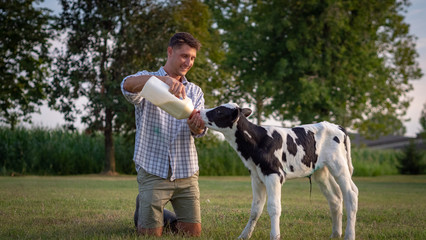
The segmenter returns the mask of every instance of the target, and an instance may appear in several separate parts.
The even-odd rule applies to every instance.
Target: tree
[[[267,63],[259,59],[263,54],[267,54],[265,51],[269,43],[264,41],[264,37],[259,29],[261,28],[256,21],[255,1],[205,1],[209,5],[213,12],[219,29],[223,30],[222,38],[226,47],[226,58],[221,67],[233,77],[234,82],[229,88],[226,98],[238,103],[244,103],[254,104],[256,107],[254,114],[258,124],[264,120],[263,115],[267,116],[270,114],[264,106],[273,92],[273,86],[266,71],[267,67]]]
[[[60,52],[56,63],[57,69],[52,85],[53,89],[49,104],[64,113],[67,121],[71,123],[71,127],[77,115],[83,114],[82,121],[87,124],[90,131],[103,131],[105,138],[105,163],[104,172],[115,173],[115,159],[113,135],[114,131],[134,133],[134,108],[124,100],[120,88],[123,77],[144,69],[151,70],[157,70],[166,60],[166,49],[169,38],[177,31],[192,31],[201,42],[206,43],[204,48],[197,58],[204,60],[205,65],[197,65],[191,73],[197,76],[196,81],[202,82],[201,77],[215,76],[213,67],[215,61],[220,58],[220,52],[214,41],[215,32],[210,30],[208,10],[207,6],[198,1],[174,1],[168,2],[125,0],[118,1],[74,0],[76,1],[61,1],[64,10],[60,15],[57,26],[62,32],[67,34],[67,47],[64,51]],[[88,99],[84,109],[85,113],[80,113],[76,107],[76,101],[80,98]]]
[[[225,56],[220,35],[218,30],[213,28],[214,23],[212,17],[209,7],[200,0],[172,0],[169,7],[172,9],[173,24],[175,27],[173,32],[186,31],[191,33],[203,44],[200,50],[197,54],[197,58],[195,64],[188,74],[188,78],[202,88],[205,95],[205,102],[207,107],[214,107],[225,99],[223,92],[227,91],[232,83],[229,73],[218,67],[225,60]]]
[[[419,121],[422,128],[422,129],[419,134],[420,137],[424,139],[426,139],[426,102],[423,106],[422,113],[421,111],[421,116]]]
[[[10,2],[4,1],[0,1],[0,94],[0,121],[10,125],[13,130],[20,121],[31,121],[30,114],[39,110],[36,106],[41,105],[41,101],[46,98],[47,78],[50,75],[48,70],[51,62],[48,52],[50,44],[48,40],[51,36],[51,32],[49,29],[50,11],[46,9],[33,7],[34,0],[18,0]]]
[[[229,1],[225,2],[212,0],[207,2],[214,11],[218,26],[223,31],[223,38],[227,45],[227,69],[231,69],[239,84],[239,90],[250,95],[246,100],[261,107],[255,110],[267,116],[273,112],[278,119],[306,123],[328,120],[357,130],[364,135],[374,137],[379,135],[405,131],[402,122],[409,103],[407,92],[413,88],[409,81],[422,77],[421,71],[415,59],[418,55],[415,49],[415,37],[409,34],[409,28],[401,14],[409,3],[405,1],[272,1]]]
[[[425,152],[417,149],[416,144],[414,140],[412,140],[403,150],[397,157],[398,163],[397,167],[399,172],[402,174],[424,174],[426,169],[426,167],[424,159]]]

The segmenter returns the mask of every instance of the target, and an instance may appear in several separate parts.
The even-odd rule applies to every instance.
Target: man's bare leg
[[[159,237],[162,236],[163,228],[164,227],[154,228],[148,228],[150,229],[138,227],[138,234],[142,235],[155,236]]]
[[[177,228],[179,232],[191,237],[200,237],[201,235],[201,229],[202,231],[201,224],[199,223],[193,223],[177,222]]]

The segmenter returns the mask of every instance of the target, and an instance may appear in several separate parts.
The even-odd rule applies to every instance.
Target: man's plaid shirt
[[[197,153],[194,141],[194,137],[191,133],[186,119],[178,120],[154,105],[142,97],[140,93],[131,93],[124,90],[123,85],[127,78],[133,76],[147,75],[166,76],[166,71],[162,67],[156,72],[142,71],[124,78],[121,84],[121,90],[126,99],[135,106],[136,137],[135,138],[134,160],[137,172],[141,167],[147,172],[165,179],[168,177],[169,163],[172,170],[171,180],[190,177],[199,170]],[[200,87],[190,82],[184,77],[182,82],[185,87],[186,94],[193,102],[195,108],[199,110],[204,108],[204,95]],[[200,137],[204,135],[206,131],[205,132],[195,137]]]

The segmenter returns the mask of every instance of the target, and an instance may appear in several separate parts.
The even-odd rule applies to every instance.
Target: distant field
[[[136,239],[132,218],[135,198],[137,194],[136,176],[105,177],[94,175],[92,176],[45,177],[0,177],[0,239]],[[360,191],[358,218],[356,229],[358,239],[426,239],[426,176],[401,176],[364,177],[356,177],[355,181]],[[200,183],[203,225],[203,239],[236,239],[244,227],[248,219],[251,203],[251,186],[249,177],[200,177]],[[281,229],[282,239],[327,239],[331,233],[331,221],[328,211],[328,206],[317,185],[313,183],[312,197],[309,193],[309,179],[291,180],[283,186],[282,201]],[[251,239],[269,239],[270,223],[266,207]],[[167,234],[161,239],[180,239],[175,236]],[[156,239],[154,238],[138,238],[142,239]]]

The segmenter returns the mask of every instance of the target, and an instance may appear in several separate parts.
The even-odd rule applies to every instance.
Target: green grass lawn
[[[39,177],[0,177],[0,239],[151,239],[139,237],[135,234],[133,223],[134,200],[137,194],[136,176],[103,177],[98,176]],[[360,192],[356,229],[358,239],[426,239],[426,175],[421,176],[394,176],[354,178]],[[251,204],[251,186],[249,177],[201,177],[200,182],[203,225],[203,239],[236,239],[244,228],[249,216]],[[281,239],[328,239],[331,232],[331,221],[328,211],[328,204],[320,192],[318,187],[314,182],[311,198],[309,192],[309,179],[291,180],[284,184],[282,194]],[[255,230],[251,239],[268,239],[270,226],[269,217],[265,208]],[[163,239],[177,239],[175,235],[165,234]]]

